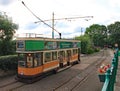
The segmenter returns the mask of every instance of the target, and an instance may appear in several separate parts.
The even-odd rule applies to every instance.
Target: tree
[[[11,40],[15,32],[15,29],[18,29],[18,25],[14,24],[11,19],[6,17],[7,16],[0,16],[0,39],[3,40]]]
[[[107,40],[106,42],[107,38],[107,30],[106,26],[97,24],[95,24],[91,25],[88,29],[87,27],[85,34],[89,35],[95,46],[99,46],[102,47],[106,44]]]
[[[108,35],[110,43],[114,46],[115,42],[116,43],[120,46],[120,22],[116,22],[107,26],[108,30],[108,34],[109,36]]]
[[[13,46],[15,46],[11,44],[14,44],[12,42],[13,36],[15,32],[16,29],[18,29],[18,25],[12,22],[12,19],[9,18],[4,15],[0,15],[0,48],[1,52],[0,50],[0,55],[7,55],[12,53],[13,51]]]
[[[81,41],[81,53],[85,54],[89,53],[87,52],[93,48],[93,43],[88,35],[82,35],[84,36],[79,36],[74,38]]]

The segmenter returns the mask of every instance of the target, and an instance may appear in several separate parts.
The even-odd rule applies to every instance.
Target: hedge
[[[1,56],[0,59],[0,69],[5,70],[3,71],[13,70],[17,70],[17,66],[18,64],[17,59],[18,61],[18,56],[16,55],[10,55],[6,56]]]

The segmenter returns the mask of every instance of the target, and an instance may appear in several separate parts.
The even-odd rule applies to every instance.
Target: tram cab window
[[[25,55],[26,54],[21,53],[19,54],[18,55],[18,66],[21,67],[25,67],[26,65],[24,64],[26,64],[25,60],[26,62]]]
[[[52,52],[52,60],[57,60],[57,52]]]
[[[47,62],[51,61],[52,57],[51,59],[51,52],[46,52],[45,55],[45,62]]]
[[[33,58],[32,54],[28,53],[30,54],[27,54],[27,67],[33,67]]]

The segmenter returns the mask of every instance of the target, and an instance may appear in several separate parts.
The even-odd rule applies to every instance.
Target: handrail
[[[109,91],[108,88],[109,90],[108,86],[109,88],[110,78],[110,71],[111,73],[110,69],[108,69],[106,75],[105,83],[104,83],[102,91]]]
[[[116,80],[116,77],[118,65],[118,49],[116,49],[116,51],[114,55],[114,58],[112,59],[112,63],[110,68],[109,68],[105,74],[105,81],[103,87],[101,91],[114,91],[114,84]]]

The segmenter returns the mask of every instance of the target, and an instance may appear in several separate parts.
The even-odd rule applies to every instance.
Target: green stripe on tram
[[[25,50],[28,50],[26,51],[31,50],[43,50],[44,48],[44,41],[35,40],[37,41],[33,40],[28,40],[26,41],[25,42]]]

